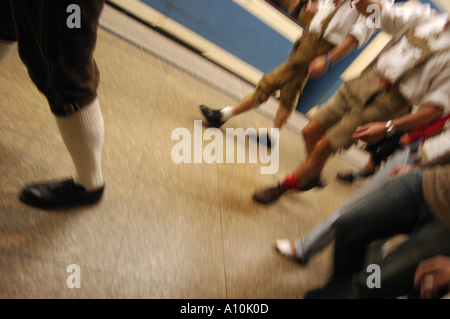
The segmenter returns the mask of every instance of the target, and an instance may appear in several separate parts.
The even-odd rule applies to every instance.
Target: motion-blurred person
[[[383,187],[396,172],[402,167],[412,165],[417,165],[418,159],[420,164],[425,164],[430,160],[417,158],[417,149],[422,149],[422,154],[429,154],[429,158],[433,160],[447,153],[450,153],[450,130],[446,130],[438,135],[427,137],[426,135],[437,130],[436,125],[439,121],[434,121],[427,126],[422,126],[413,132],[421,132],[425,135],[417,134],[413,134],[414,138],[421,136],[426,139],[423,143],[420,139],[407,146],[403,149],[399,149],[394,152],[392,156],[381,169],[374,174],[372,178],[359,189],[357,193],[348,200],[340,207],[332,212],[329,217],[318,225],[305,236],[292,241],[287,239],[278,239],[276,245],[277,251],[283,255],[292,258],[301,264],[305,264],[316,254],[333,242],[335,238],[335,229],[331,227],[340,215],[346,212],[355,202],[374,191]],[[382,242],[378,242],[378,245],[374,245],[378,250],[372,251],[373,255],[377,259],[383,258],[384,252],[382,248]]]
[[[308,292],[304,297],[309,299],[348,298],[392,298],[413,295],[419,282],[415,274],[421,262],[439,255],[450,256],[450,153],[446,153],[423,168],[412,169],[408,172],[402,169],[402,174],[398,174],[382,187],[362,198],[349,207],[332,225],[336,233],[333,276],[329,284],[322,288]],[[377,272],[372,277],[372,271],[367,270],[364,263],[367,246],[375,240],[392,237],[399,234],[409,234],[408,239],[379,263]],[[368,285],[371,280],[377,282],[376,286]],[[421,289],[431,289],[426,286]]]
[[[288,190],[306,191],[313,185],[320,184],[320,176],[327,159],[339,149],[350,147],[354,141],[361,140],[372,145],[385,136],[390,136],[396,132],[406,131],[412,127],[429,122],[449,113],[450,109],[450,41],[447,15],[441,15],[430,9],[429,5],[416,4],[405,6],[372,0],[362,0],[355,6],[360,13],[369,16],[368,6],[374,5],[382,9],[378,18],[382,30],[393,36],[391,41],[378,56],[376,60],[358,77],[345,83],[338,91],[316,114],[302,132],[304,137],[307,151],[307,158],[293,173],[277,186],[256,192],[253,196],[254,200],[263,203],[273,202]],[[418,111],[402,116],[398,116],[407,110],[410,105],[419,105]]]
[[[374,30],[367,26],[365,17],[360,14],[355,8],[350,8],[350,0],[340,0],[339,4],[335,7],[332,0],[308,0],[306,12],[314,16],[309,26],[305,28],[300,39],[295,42],[288,61],[264,76],[259,82],[255,91],[233,106],[228,106],[220,110],[214,110],[201,104],[200,108],[207,121],[208,126],[219,127],[233,117],[257,107],[268,100],[276,91],[280,90],[280,104],[273,123],[273,129],[269,129],[272,135],[258,137],[260,142],[270,147],[279,141],[279,132],[296,108],[298,100],[309,77],[320,78],[334,64],[347,55],[356,47],[361,47],[368,41]]]

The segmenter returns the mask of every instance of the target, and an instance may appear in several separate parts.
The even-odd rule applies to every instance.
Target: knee
[[[313,137],[317,136],[317,134],[314,129],[313,127],[312,120],[306,127],[305,126],[301,132],[301,133],[305,141],[307,142],[313,139]]]
[[[253,96],[255,103],[255,107],[260,105],[268,100],[273,92],[270,88],[268,84],[266,82],[264,76],[258,83],[256,88],[253,94]]]
[[[306,140],[317,140],[324,135],[326,131],[322,125],[315,119],[312,119],[303,129],[301,133],[302,133],[303,138]]]

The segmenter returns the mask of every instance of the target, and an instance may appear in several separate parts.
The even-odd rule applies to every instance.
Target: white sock
[[[277,243],[276,246],[279,252],[284,255],[287,256],[292,256],[294,255],[294,251],[293,253],[292,248],[290,240],[286,239],[277,239]]]
[[[15,43],[9,44],[10,43],[5,43],[0,41],[0,62],[1,62],[6,59],[7,56],[11,53],[15,46]]]
[[[82,186],[89,192],[97,190],[104,186],[104,183],[101,170],[101,150],[103,142],[104,132],[104,123],[98,99],[95,99],[92,103],[82,108],[75,113],[67,116],[56,116],[56,121],[60,132],[67,149],[74,163],[76,172],[74,179],[75,183]]]
[[[221,120],[222,118],[225,122],[226,121],[230,119],[234,116],[233,112],[233,108],[232,106],[228,106],[222,109],[221,110]]]

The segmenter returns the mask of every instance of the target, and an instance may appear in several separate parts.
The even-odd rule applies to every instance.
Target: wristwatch
[[[392,126],[392,120],[391,120],[387,121],[387,122],[385,126],[386,130],[386,137],[389,138],[391,137],[395,134],[396,130],[394,126],[393,124]]]

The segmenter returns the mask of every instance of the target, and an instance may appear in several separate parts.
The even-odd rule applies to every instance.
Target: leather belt
[[[396,90],[398,89],[398,83],[392,84],[389,80],[385,78],[381,78],[379,82],[379,85],[385,89],[385,90],[389,92],[391,89]]]

